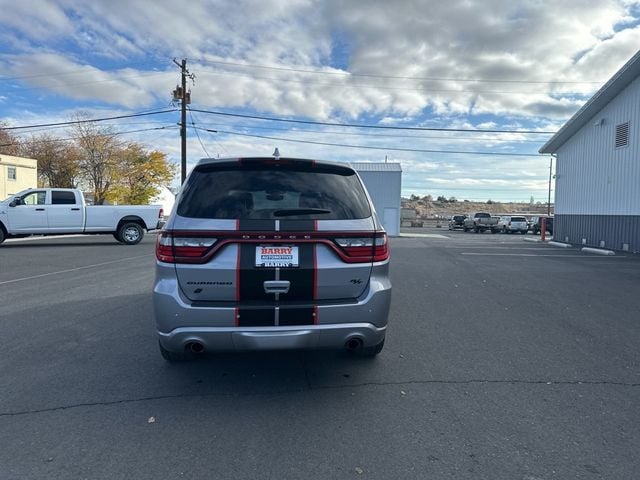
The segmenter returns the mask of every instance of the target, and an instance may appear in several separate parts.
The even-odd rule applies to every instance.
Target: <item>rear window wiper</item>
[[[314,208],[293,208],[291,209],[282,209],[274,211],[273,215],[277,217],[290,216],[300,215],[321,214],[328,214],[332,213],[331,210],[326,209]]]

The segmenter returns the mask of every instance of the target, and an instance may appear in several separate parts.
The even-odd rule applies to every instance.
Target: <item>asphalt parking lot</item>
[[[393,304],[385,350],[375,360],[355,359],[343,352],[279,352],[212,355],[198,362],[170,366],[161,359],[154,336],[150,293],[153,281],[154,235],[135,247],[122,246],[105,236],[8,241],[0,247],[0,377],[0,479],[228,478],[239,479],[415,478],[454,479],[629,479],[638,477],[640,435],[640,255],[601,256],[524,241],[520,235],[453,233],[443,228],[407,229],[411,236],[392,239]]]

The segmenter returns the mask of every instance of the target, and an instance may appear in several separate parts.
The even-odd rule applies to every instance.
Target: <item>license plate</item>
[[[256,267],[299,267],[299,260],[298,247],[289,245],[261,245],[256,247],[256,258],[255,263]]]

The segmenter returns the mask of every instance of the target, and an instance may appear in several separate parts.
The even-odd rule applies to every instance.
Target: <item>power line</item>
[[[307,73],[311,74],[328,75],[350,77],[357,77],[391,79],[413,80],[426,81],[446,81],[467,82],[490,83],[523,84],[602,84],[602,81],[546,81],[524,80],[515,80],[467,79],[452,77],[420,77],[404,76],[365,74],[346,72],[330,72],[326,71],[302,69],[289,67],[279,67],[255,64],[249,64],[233,62],[216,61],[204,59],[199,59],[200,62],[209,64],[261,69],[289,72]]]
[[[335,143],[293,139],[287,138],[258,135],[235,132],[220,130],[214,130],[197,127],[193,127],[211,133],[220,133],[224,134],[281,141],[308,144],[348,148],[389,151],[397,151],[419,153],[457,154],[495,156],[524,157],[545,157],[545,155],[539,154],[528,154],[516,153],[494,152],[460,151],[421,149],[417,149],[390,147],[378,147],[362,145],[341,144]]]
[[[0,144],[0,147],[4,147],[15,146],[23,144],[55,143],[81,139],[83,137],[67,137],[65,138],[39,139],[26,140],[16,143]],[[172,125],[170,126],[166,126],[134,130],[115,132],[110,133],[109,135],[121,135],[133,133],[162,130],[168,129],[177,128],[177,126]]]
[[[0,130],[17,130],[35,128],[49,127],[66,126],[78,124],[97,122],[127,118],[146,116],[175,112],[178,109],[168,109],[159,111],[147,112],[125,115],[80,120],[61,122],[42,124],[28,125],[9,127],[1,127]]]
[[[123,81],[126,79],[131,79],[148,77],[162,75],[169,75],[171,72],[159,72],[155,73],[125,76],[114,78],[71,83],[65,82],[63,83],[59,82],[46,85],[41,85],[33,87],[29,87],[17,86],[17,88],[22,91],[29,90],[48,89],[52,90],[56,88],[65,87],[85,85],[101,83],[116,82]]]
[[[482,140],[495,142],[508,143],[531,143],[540,144],[540,140],[525,140],[521,139],[515,140],[508,140],[504,138],[496,137],[486,137],[474,138],[458,136],[440,136],[418,135],[406,135],[383,133],[348,132],[333,130],[312,130],[298,129],[267,127],[226,124],[209,123],[208,126],[216,130],[220,128],[246,129],[281,132],[304,133],[310,133],[328,135],[337,135],[361,137],[392,138],[422,140],[426,139],[435,140],[457,140],[478,141]]]
[[[198,129],[199,130],[196,126],[194,119],[193,113],[190,110],[189,112],[191,119],[191,123],[194,130],[196,134],[196,136],[203,150],[207,157],[211,157],[210,156],[201,139],[199,133]]]
[[[356,83],[351,84],[341,83],[342,84],[334,83],[319,82],[289,78],[279,78],[259,76],[244,73],[228,72],[205,72],[206,75],[214,75],[231,76],[236,77],[240,76],[256,80],[264,80],[282,83],[282,82],[308,85],[312,85],[341,88],[366,88],[382,90],[399,91],[413,91],[425,93],[467,93],[479,95],[535,95],[533,94],[543,95],[548,92],[520,91],[511,90],[507,91],[482,90],[452,89],[421,87],[406,87],[364,84]],[[586,95],[579,92],[561,92],[565,95]]]
[[[224,112],[203,110],[199,109],[189,109],[195,112],[223,116],[252,119],[257,120],[272,121],[301,124],[346,127],[355,128],[381,129],[415,131],[432,131],[455,132],[492,133],[523,134],[538,134],[551,135],[557,132],[545,131],[511,130],[486,129],[467,129],[445,128],[423,127],[411,127],[389,126],[339,123],[311,121],[287,119],[241,114],[235,114]]]

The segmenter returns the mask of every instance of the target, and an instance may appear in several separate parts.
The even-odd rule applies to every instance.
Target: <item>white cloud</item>
[[[51,94],[70,111],[98,105],[134,109],[166,107],[179,75],[171,58],[189,58],[189,69],[198,76],[192,90],[193,108],[236,109],[260,115],[302,117],[318,120],[490,129],[499,128],[554,131],[578,109],[609,77],[635,53],[640,43],[639,19],[630,17],[640,2],[624,0],[575,0],[571,2],[487,0],[345,2],[338,0],[191,1],[184,9],[172,1],[88,0],[14,1],[0,0],[0,43],[6,46],[0,65],[4,77],[22,77],[4,81],[21,116],[11,111],[5,118],[19,118],[23,124],[31,115],[57,117],[68,114],[46,108]],[[473,156],[349,149],[201,132],[202,141],[210,155],[269,155],[277,145],[286,155],[347,160],[382,160],[386,153],[425,186],[438,184],[429,175],[454,189],[460,187],[460,178],[476,179],[478,188],[502,188],[503,182],[522,181],[522,190],[546,185],[547,159]],[[336,143],[435,150],[494,151],[505,152],[536,151],[546,138],[523,135],[489,134],[476,135],[425,133],[392,138],[387,131],[361,137],[330,133],[350,131],[330,127],[312,133],[299,130],[280,132],[261,131],[267,136]],[[197,120],[207,127],[258,133],[250,127],[289,128],[285,126],[199,115]],[[161,132],[135,137],[148,139],[175,158],[179,157],[176,133]],[[197,139],[190,133],[190,160],[206,155]],[[257,66],[295,68],[291,71]],[[0,100],[7,108],[6,93]]]

